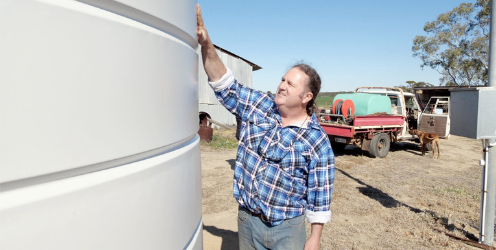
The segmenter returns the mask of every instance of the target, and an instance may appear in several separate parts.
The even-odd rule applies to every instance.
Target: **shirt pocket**
[[[290,175],[298,179],[302,179],[306,180],[309,171],[308,167],[312,159],[311,152],[305,147],[303,143],[299,142],[295,142],[292,148],[290,153],[291,157],[289,157],[290,161],[284,162],[287,163],[283,165],[283,169],[287,171]]]
[[[267,131],[268,131],[275,126],[275,119],[270,119],[263,115],[254,112],[254,113],[247,117],[246,127],[244,131],[245,145],[249,148],[256,152],[260,143],[265,135]]]

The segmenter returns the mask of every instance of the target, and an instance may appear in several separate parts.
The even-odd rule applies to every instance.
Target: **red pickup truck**
[[[350,101],[340,99],[338,94],[334,101],[333,107],[327,110],[323,110],[319,113],[320,123],[322,127],[328,135],[334,151],[338,151],[343,149],[347,144],[358,146],[364,151],[368,151],[371,157],[386,157],[390,149],[390,143],[393,142],[407,140],[413,140],[417,138],[408,133],[409,130],[417,127],[417,119],[420,113],[418,103],[415,97],[412,93],[404,93],[401,88],[377,87],[360,87],[355,90],[355,93],[366,93],[369,103],[359,100],[353,100],[358,104],[357,107],[357,113],[355,114],[355,106]],[[380,100],[382,103],[382,110],[377,111],[369,108],[376,105],[378,102],[371,99],[369,94],[378,95],[382,96]],[[353,94],[343,95],[344,96],[353,99]],[[359,108],[362,109],[361,115],[358,111]],[[364,113],[363,110],[368,111]]]

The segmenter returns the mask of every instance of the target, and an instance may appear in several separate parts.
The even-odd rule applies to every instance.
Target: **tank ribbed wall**
[[[197,55],[195,1],[133,0],[110,1],[0,0],[0,141],[0,249],[17,249],[201,249],[201,179],[198,128],[198,59]]]

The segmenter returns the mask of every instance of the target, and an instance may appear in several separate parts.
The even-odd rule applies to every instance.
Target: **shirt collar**
[[[311,118],[306,118],[308,119],[304,120],[304,122],[296,122],[288,126],[302,127],[300,128],[307,129],[308,127],[308,123],[310,122]]]
[[[301,127],[302,128],[307,129],[311,128],[319,130],[320,128],[320,124],[317,118],[314,113],[302,126],[302,123],[301,122],[297,122],[290,125],[291,126]],[[281,117],[278,110],[276,105],[274,103],[274,113],[276,114],[275,119],[279,122],[277,123],[282,124]]]
[[[319,121],[316,116],[314,112],[308,122],[308,127],[310,127],[314,129],[320,130],[320,126],[321,128]]]

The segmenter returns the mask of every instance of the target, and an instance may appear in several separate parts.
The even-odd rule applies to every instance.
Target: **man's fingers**
[[[197,4],[197,10],[196,8],[197,16],[197,37],[199,44],[203,44],[209,40],[207,32],[203,19],[201,9],[199,4]]]
[[[204,26],[202,15],[201,11],[200,4],[197,4],[196,8],[197,18],[197,26],[201,27]]]

